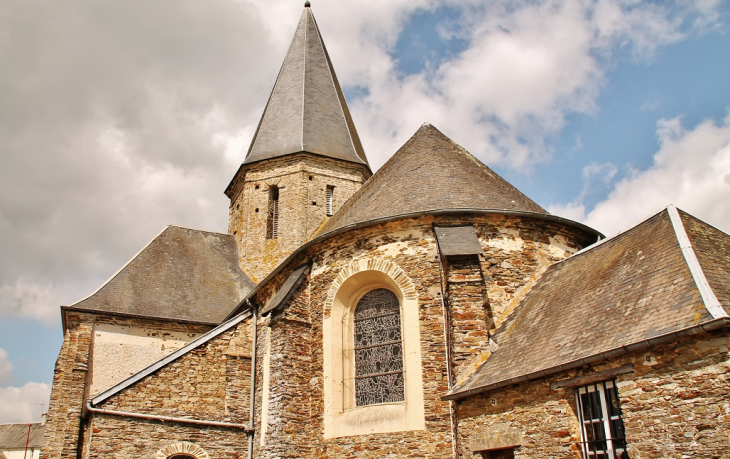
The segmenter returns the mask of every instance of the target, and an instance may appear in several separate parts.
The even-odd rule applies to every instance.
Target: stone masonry
[[[495,298],[489,302],[497,317],[503,319],[512,303],[518,301],[522,285],[532,281],[551,263],[575,252],[588,242],[585,233],[571,227],[524,218],[489,215],[480,216],[466,215],[459,217],[409,219],[376,225],[349,232],[317,244],[289,265],[296,266],[312,257],[312,271],[281,316],[271,318],[270,327],[259,327],[257,368],[257,387],[262,387],[267,338],[270,352],[268,389],[257,390],[255,427],[257,432],[255,457],[267,458],[286,457],[352,458],[361,457],[452,457],[449,404],[439,398],[448,391],[445,360],[443,318],[437,249],[431,224],[445,225],[474,224],[487,253],[484,260],[467,266],[468,273],[462,273],[459,268],[453,271],[453,279],[464,278],[478,285],[473,304],[478,304],[479,317],[473,317],[486,330],[484,318],[484,292],[492,290]],[[323,309],[331,285],[340,270],[354,261],[378,257],[397,264],[416,285],[420,320],[426,430],[323,439],[323,380],[329,376],[323,373],[322,324],[327,310]],[[267,390],[266,432],[263,443],[258,440],[261,429],[261,392]],[[261,306],[277,291],[275,287],[261,290],[254,300]],[[290,272],[284,269],[271,283],[280,286]],[[484,277],[488,283],[471,279],[481,268],[488,272]]]
[[[521,443],[515,450],[515,458],[581,458],[579,442],[581,437],[577,414],[575,388],[551,390],[550,383],[629,364],[633,364],[634,372],[618,375],[616,379],[630,457],[639,459],[670,458],[717,459],[729,457],[730,441],[727,427],[730,423],[730,396],[727,391],[730,375],[730,359],[728,355],[730,336],[727,329],[688,337],[670,344],[660,345],[576,370],[484,393],[458,402],[458,440],[461,458],[482,458],[477,451],[481,437],[493,437],[494,432],[512,431]]]
[[[365,181],[371,175],[366,166],[307,153],[301,153],[243,165],[226,191],[231,201],[229,209],[229,233],[235,235],[238,244],[241,269],[255,282],[259,282],[297,248],[307,242],[318,228],[327,221],[326,208],[326,190],[328,186],[334,187],[333,198],[333,211],[337,211],[342,205]],[[279,187],[279,234],[277,238],[267,239],[266,235],[269,188],[272,184]]]

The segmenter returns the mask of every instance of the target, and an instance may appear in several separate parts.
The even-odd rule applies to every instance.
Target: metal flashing
[[[181,348],[130,377],[92,398],[90,402],[91,406],[97,405],[105,401],[112,396],[136,383],[184,355],[234,327],[247,318],[251,316],[251,311],[245,311],[215,328],[202,335]]]
[[[271,299],[262,310],[260,314],[264,315],[272,311],[279,309],[288,302],[295,291],[299,287],[310,270],[310,265],[308,263],[299,267],[293,271],[276,294]]]
[[[446,227],[434,226],[434,229],[439,249],[443,256],[479,255],[483,253],[483,249],[472,224],[467,226],[462,226]]]
[[[687,234],[678,211],[674,205],[668,205],[667,210],[683,255],[686,261],[692,276],[702,298],[704,304],[713,319],[724,318],[729,316],[718,300],[708,282],[703,270],[695,253],[690,240]]]

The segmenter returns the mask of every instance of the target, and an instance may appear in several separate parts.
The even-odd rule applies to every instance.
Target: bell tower
[[[229,233],[235,235],[238,245],[241,269],[256,282],[260,282],[284,259],[313,236],[328,219],[372,174],[341,89],[312,12],[307,1],[292,41],[245,159],[225,192],[230,199],[229,216]]]

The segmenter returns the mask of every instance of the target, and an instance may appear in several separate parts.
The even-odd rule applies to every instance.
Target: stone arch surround
[[[383,273],[394,281],[402,293],[405,300],[417,300],[417,294],[415,286],[411,280],[402,269],[397,265],[381,258],[370,258],[352,262],[341,269],[328,291],[324,306],[326,315],[331,312],[335,299],[340,288],[345,281],[357,273],[365,271],[377,271]]]
[[[188,454],[193,456],[197,459],[210,459],[209,454],[201,447],[192,443],[186,442],[179,442],[167,446],[157,451],[153,457],[153,459],[165,459],[176,454]]]

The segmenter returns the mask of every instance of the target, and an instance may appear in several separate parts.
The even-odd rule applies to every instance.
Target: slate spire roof
[[[594,245],[548,268],[534,287],[530,290],[512,315],[498,328],[493,337],[499,347],[472,375],[454,388],[447,398],[459,398],[468,394],[517,383],[573,368],[696,332],[701,327],[708,330],[729,325],[728,312],[730,305],[730,236],[671,206],[628,231]]]
[[[354,194],[319,232],[323,234],[349,225],[377,219],[430,211],[464,209],[494,210],[548,214],[545,210],[464,149],[427,122]]]
[[[244,162],[244,164],[300,152],[307,152],[363,164],[369,166],[344,97],[310,7],[305,6],[291,45],[284,61]]]

